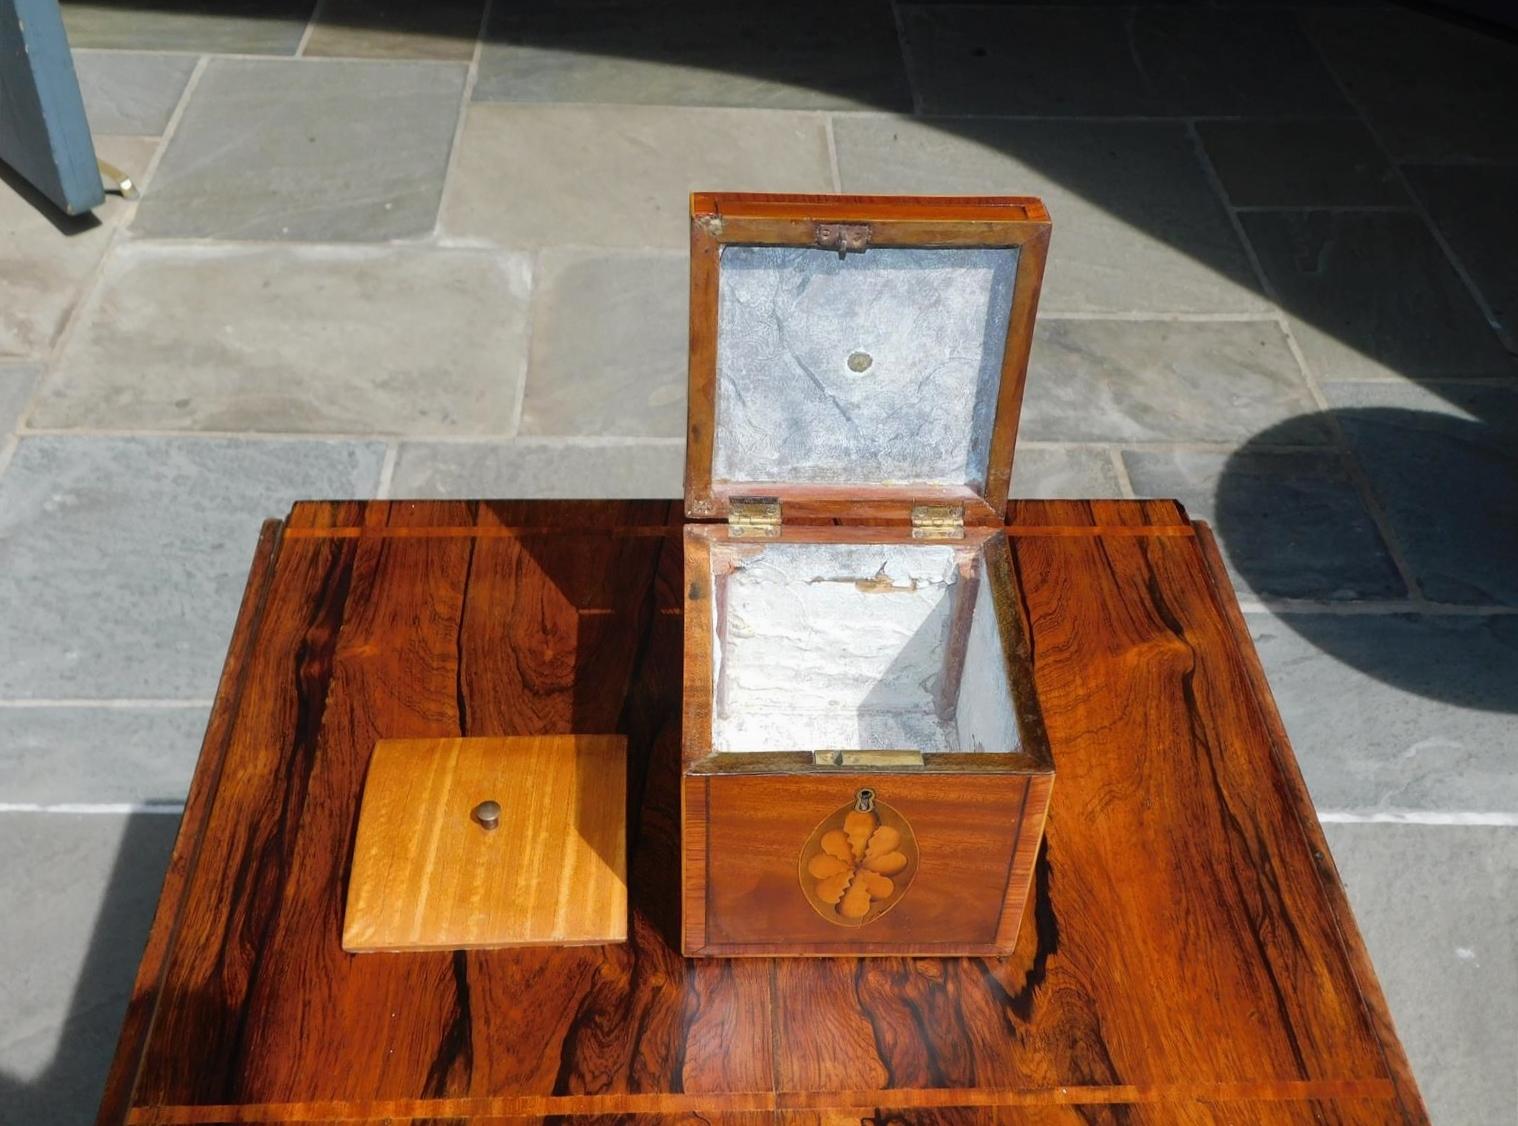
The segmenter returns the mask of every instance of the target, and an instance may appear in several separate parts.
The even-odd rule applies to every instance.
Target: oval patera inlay
[[[915,835],[908,821],[893,807],[879,799],[871,789],[861,789],[850,802],[828,816],[815,828],[801,851],[799,872],[801,885],[808,902],[827,922],[846,927],[860,927],[876,920],[896,905],[905,895],[918,869],[918,851]]]

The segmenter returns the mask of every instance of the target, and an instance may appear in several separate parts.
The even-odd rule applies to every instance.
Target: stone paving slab
[[[1192,115],[1233,116],[1350,116],[1353,111],[1301,26],[1296,12],[1289,9],[1208,11],[1199,7],[1160,5],[1133,8],[1130,23],[1135,59],[1169,111]]]
[[[1181,499],[1192,516],[1212,523],[1235,586],[1261,597],[1345,600],[1406,597],[1406,589],[1337,451],[1261,452],[1248,450],[1231,454],[1159,449],[1127,451],[1122,455],[1137,496]]]
[[[346,60],[262,60],[214,58],[200,78],[131,229],[140,236],[329,241],[375,241],[426,236],[434,229],[467,68],[444,63]]]
[[[859,108],[910,110],[912,105],[891,5],[880,0],[836,0],[824,5],[790,2],[712,7],[681,2],[597,7],[592,15],[582,8],[545,5],[496,4],[481,53],[475,100],[491,101],[720,106],[798,109]]]
[[[180,819],[164,815],[77,815],[0,813],[0,853],[7,861],[0,871],[0,950],[6,951],[6,972],[0,975],[0,1011],[6,1014],[4,1035],[0,1035],[0,1121],[17,1126],[76,1126],[93,1121]]]
[[[1395,159],[1406,161],[1518,160],[1518,131],[1511,126],[1518,109],[1518,70],[1511,45],[1495,35],[1423,12],[1409,11],[1397,5],[1372,9],[1325,10],[1309,15],[1311,31],[1329,64]]]
[[[1325,825],[1328,840],[1433,1123],[1498,1125],[1518,1120],[1518,1090],[1514,1083],[1514,1030],[1518,1024],[1518,829],[1411,825]]]
[[[688,255],[676,253],[613,253],[567,249],[543,252],[534,307],[531,357],[519,432],[532,436],[581,435],[680,438],[685,434],[688,373],[689,277]]]
[[[113,165],[129,178],[140,192],[144,190],[152,163],[161,143],[159,137],[103,134],[94,138],[94,146],[98,160],[103,160]],[[113,193],[107,196],[108,202],[120,199]],[[83,292],[88,292],[87,286]]]
[[[475,103],[468,108],[459,154],[444,207],[443,230],[450,237],[492,240],[505,247],[532,248],[559,244],[684,249],[689,245],[688,194],[694,190],[831,192],[833,184],[825,121],[820,113],[634,106],[525,106]]]
[[[1124,12],[1089,8],[936,4],[899,7],[903,44],[921,113],[934,115],[983,114],[1098,115],[1161,112],[1160,100],[1150,89],[1134,57]]]
[[[92,216],[69,219],[0,166],[0,281],[0,358],[45,356],[103,255],[117,226],[132,214],[133,205],[111,194]]]
[[[1249,614],[1247,621],[1314,800],[1320,810],[1367,815],[1404,815],[1448,811],[1518,815],[1518,615]]]
[[[42,371],[41,364],[3,363],[0,367],[0,443],[15,430],[38,382]]]
[[[156,0],[150,5],[107,2],[62,3],[66,33],[72,47],[253,54],[294,55],[315,0]]]
[[[1437,601],[1518,606],[1518,414],[1518,384],[1442,383],[1421,387],[1384,383],[1328,383],[1324,389],[1348,441],[1386,515],[1403,554],[1425,595]]]
[[[0,704],[0,792],[4,801],[50,805],[74,803],[171,803],[184,801],[210,714],[207,706],[16,707]]]
[[[1463,377],[1515,371],[1514,363],[1420,216],[1406,212],[1318,211],[1247,212],[1239,216],[1265,273],[1292,321],[1293,331],[1315,375],[1324,379]]]
[[[1246,440],[1267,429],[1289,430],[1294,444],[1327,442],[1330,434],[1277,322],[1200,322],[1043,319],[1037,324],[1020,433],[1037,440],[1140,442],[1217,442]]]
[[[32,420],[36,427],[300,433],[510,435],[514,430],[526,361],[531,262],[526,255],[484,251],[395,248],[222,247],[129,243],[113,253],[45,387]]]
[[[262,519],[282,515],[296,499],[373,496],[383,455],[381,443],[219,439],[24,437],[0,479],[0,606],[0,698],[57,700],[86,697],[208,699],[214,691]]]
[[[1236,207],[1330,207],[1363,205],[1386,206],[1411,203],[1393,168],[1368,129],[1358,120],[1226,120],[1198,122],[1197,131],[1231,203]]]
[[[390,495],[397,499],[596,498],[625,499],[681,497],[683,488],[684,443],[586,439],[578,441],[519,439],[507,443],[445,443],[405,442],[399,448]]]
[[[494,444],[405,442],[400,447],[390,495],[401,499],[541,497],[680,498],[684,467],[684,444],[675,442],[656,443],[594,438],[573,441],[521,439]],[[1104,448],[1057,448],[1029,446],[1016,451],[1013,495],[1029,497],[1117,497],[1122,495],[1112,457]]]
[[[1198,7],[1048,7],[1015,5],[934,4],[901,7],[903,40],[923,114],[1057,115],[1278,115],[1347,114],[1350,109],[1291,12],[1210,12]]]
[[[195,55],[140,52],[79,50],[72,53],[92,135],[117,134],[158,136],[164,131],[198,61]]]
[[[1082,448],[1027,446],[1020,444],[1015,452],[1011,494],[1018,497],[1063,499],[1116,498],[1123,496],[1117,469],[1110,450],[1103,448]]]
[[[1268,309],[1223,204],[1207,181],[1186,127],[1169,123],[1006,121],[965,118],[924,120],[871,114],[837,115],[834,126],[842,188],[848,192],[924,194],[1030,194],[1042,197],[1053,217],[1054,231],[1040,307],[1044,312],[1250,312]]]
[[[1518,166],[1439,165],[1410,167],[1404,170],[1421,202],[1494,315],[1499,328],[1505,333],[1510,350],[1518,352],[1518,213],[1513,204],[1518,198]]]
[[[323,0],[315,12],[313,27],[301,53],[306,57],[347,57],[425,59],[471,62],[474,54],[476,36],[481,24],[483,0],[429,0],[425,3],[412,3],[405,0]]]

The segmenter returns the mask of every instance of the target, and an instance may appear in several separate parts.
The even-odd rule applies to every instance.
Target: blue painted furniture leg
[[[103,201],[102,181],[57,0],[0,0],[0,158],[65,212],[72,215],[89,211]]]

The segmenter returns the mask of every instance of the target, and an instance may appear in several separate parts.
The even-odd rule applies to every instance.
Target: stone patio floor
[[[112,198],[89,223],[51,216],[13,182],[0,185],[0,1033],[0,1121],[30,1125],[90,1120],[170,846],[260,519],[303,497],[678,496],[681,481],[685,370],[685,195],[691,189],[1041,194],[1056,224],[1014,481],[1021,496],[1177,496],[1219,530],[1238,590],[1435,1122],[1467,1125],[1518,1121],[1518,116],[1518,44],[1417,11],[1376,7],[1104,7],[835,4],[516,4],[245,0],[216,4],[67,4],[65,15],[99,151],[144,186],[139,203]]]

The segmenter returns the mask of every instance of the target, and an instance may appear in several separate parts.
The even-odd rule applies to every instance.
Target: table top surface
[[[1427,1118],[1209,532],[1170,502],[1013,502],[1007,527],[1056,774],[1044,848],[1016,953],[1003,959],[682,959],[678,953],[678,788],[683,592],[680,504],[666,501],[310,502],[265,528],[102,1108],[101,1123],[490,1122],[558,1116],[742,1121],[1423,1123]],[[377,739],[612,732],[629,737],[632,836],[629,942],[614,946],[350,955],[339,946],[349,864],[367,760]]]

